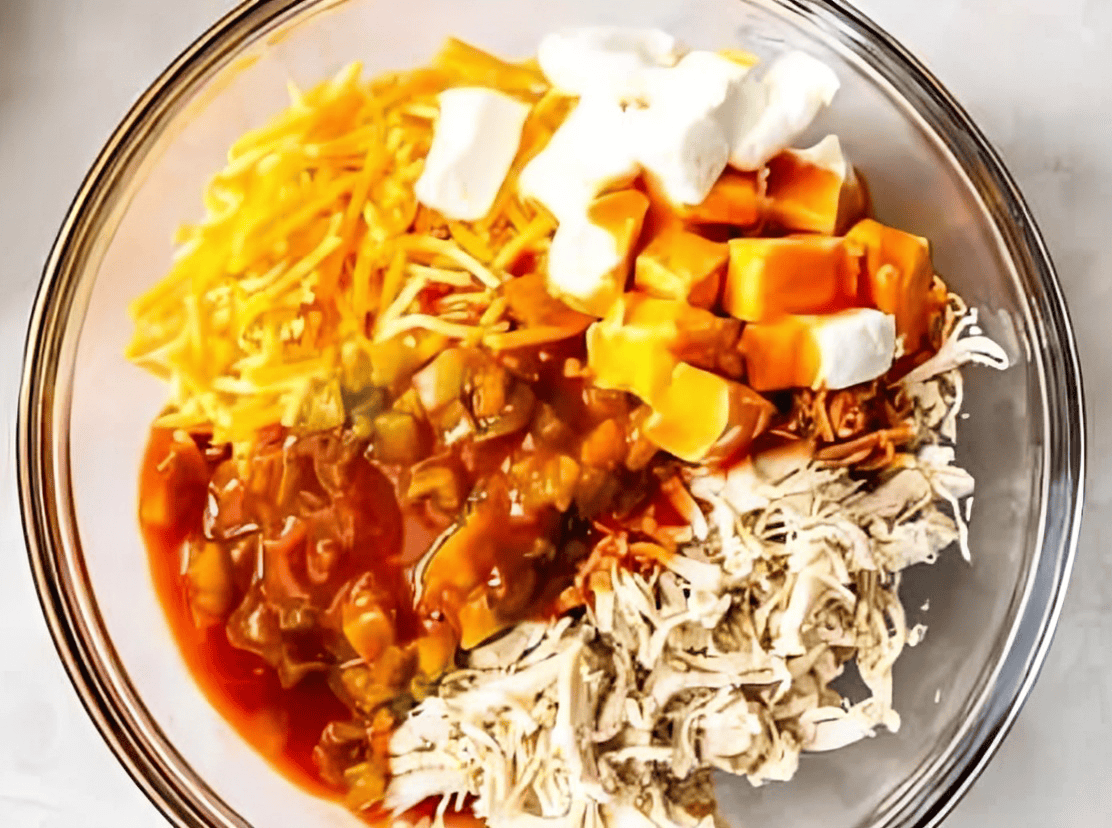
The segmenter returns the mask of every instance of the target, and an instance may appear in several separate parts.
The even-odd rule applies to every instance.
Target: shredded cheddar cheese
[[[247,446],[259,428],[277,423],[304,431],[331,428],[345,421],[344,395],[381,381],[399,336],[418,337],[421,344],[456,339],[498,347],[559,337],[557,330],[511,331],[499,292],[512,266],[527,254],[544,255],[555,224],[543,210],[522,201],[508,180],[489,215],[479,222],[448,222],[433,213],[422,218],[414,194],[438,115],[437,94],[451,86],[480,85],[497,89],[533,106],[510,178],[545,144],[570,107],[567,99],[553,92],[534,63],[511,64],[456,40],[449,40],[430,67],[361,80],[362,67],[354,62],[329,80],[305,91],[289,85],[290,106],[270,122],[243,135],[230,149],[226,165],[205,188],[203,221],[180,229],[170,273],[130,305],[135,331],[126,355],[171,385],[171,403],[158,425],[212,432],[213,442]],[[435,288],[436,312],[422,294]]]

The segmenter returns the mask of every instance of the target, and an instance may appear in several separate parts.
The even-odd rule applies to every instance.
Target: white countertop
[[[86,718],[58,664],[31,587],[17,511],[12,443],[19,364],[27,317],[43,261],[72,194],[100,146],[129,104],[177,52],[232,3],[227,0],[0,0],[0,418],[7,441],[0,459],[0,824],[17,828],[137,828],[162,824],[159,816],[131,783]],[[1091,423],[1105,424],[1112,413],[1112,350],[1106,342],[1112,285],[1112,69],[1112,2],[1102,0],[861,0],[858,5],[925,60],[996,144],[1034,209],[1059,268],[1079,338]],[[1112,451],[1112,431],[1091,430],[1088,502],[1075,573],[1055,643],[1035,691],[998,756],[946,824],[950,828],[1043,825],[1095,828],[1112,824],[1112,587],[1112,474],[1102,460]]]

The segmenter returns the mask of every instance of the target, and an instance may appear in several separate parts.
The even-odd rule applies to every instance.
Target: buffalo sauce
[[[594,389],[557,357],[513,362],[516,383],[527,382],[536,398],[529,419],[505,435],[426,446],[418,459],[396,466],[375,459],[375,443],[347,429],[298,435],[279,428],[263,429],[243,458],[182,431],[152,428],[141,472],[140,519],[155,587],[184,660],[208,700],[245,740],[291,781],[313,794],[337,799],[350,794],[347,770],[389,768],[381,746],[359,734],[379,712],[392,710],[453,666],[457,645],[470,646],[523,619],[549,617],[581,604],[575,577],[607,526],[639,523],[670,471],[637,436],[637,403],[623,393]],[[457,492],[413,495],[415,475],[432,463],[451,469]],[[661,505],[652,510],[654,525],[681,521]],[[383,820],[374,808],[360,814],[373,823]]]
[[[259,656],[230,645],[224,624],[197,625],[188,600],[188,587],[183,571],[183,542],[188,535],[199,530],[207,482],[207,468],[187,461],[174,463],[173,456],[189,449],[169,430],[154,428],[146,449],[141,472],[141,523],[153,582],[177,645],[195,681],[208,700],[242,737],[289,780],[318,796],[335,796],[340,792],[322,781],[312,756],[324,727],[331,721],[349,718],[349,712],[327,685],[322,675],[309,675],[292,687],[283,688],[276,673]],[[151,503],[165,497],[175,508],[163,515],[152,514]],[[196,473],[174,474],[170,470],[192,465]]]

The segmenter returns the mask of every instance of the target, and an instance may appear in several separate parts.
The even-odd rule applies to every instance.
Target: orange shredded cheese
[[[512,182],[522,167],[546,142],[574,103],[550,89],[535,63],[510,63],[454,39],[448,41],[429,67],[362,80],[358,62],[307,91],[289,84],[289,107],[267,123],[244,134],[229,150],[227,164],[209,183],[204,194],[205,216],[199,223],[179,229],[170,272],[129,306],[136,327],[126,355],[171,385],[171,403],[158,424],[212,433],[213,442],[248,446],[258,428],[276,423],[307,430],[330,428],[344,422],[343,390],[377,381],[381,372],[368,371],[378,347],[401,335],[426,343],[453,339],[500,348],[556,340],[575,332],[544,328],[511,330],[500,288],[511,276],[506,272],[525,256],[543,257],[556,224],[550,216],[521,201]],[[414,184],[421,173],[438,113],[437,94],[459,84],[496,88],[533,106],[518,157],[490,215],[477,222],[419,221]],[[422,297],[426,288],[434,290],[436,314]]]

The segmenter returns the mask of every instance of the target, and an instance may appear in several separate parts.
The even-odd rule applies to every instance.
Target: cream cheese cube
[[[637,157],[645,169],[656,177],[668,199],[677,204],[700,204],[727,165],[730,147],[729,118],[723,116],[732,109],[748,69],[713,52],[695,51],[684,56],[674,68],[647,70],[643,73],[642,109],[629,111],[637,143]]]
[[[640,74],[645,68],[674,65],[683,50],[673,36],[657,29],[601,26],[559,30],[544,37],[539,44],[537,56],[539,65],[549,82],[560,91],[573,96],[600,95],[619,103],[636,94],[640,88]]]
[[[814,387],[838,390],[873,380],[887,372],[894,360],[896,344],[895,317],[870,308],[858,308],[816,318],[812,336],[819,353],[819,368]]]
[[[637,157],[644,169],[655,176],[667,198],[677,205],[695,205],[702,202],[727,165],[729,145],[720,123],[713,115],[688,108],[670,109],[664,106],[652,106],[634,114],[637,132]]]
[[[812,147],[800,149],[794,149],[790,152],[801,160],[832,173],[844,182],[853,177],[853,169],[845,157],[839,138],[832,134],[825,137]]]
[[[632,268],[632,250],[641,232],[645,215],[649,206],[649,199],[636,190],[622,190],[601,196],[592,203],[584,215],[561,222],[555,232],[547,258],[546,286],[549,292],[576,310],[599,317],[605,316],[624,291]]]
[[[731,106],[749,72],[749,68],[714,52],[697,50],[684,55],[674,67],[647,69],[642,73],[642,99],[645,105],[652,107],[662,105],[672,107],[682,105],[721,117],[725,115],[722,107]]]
[[[415,185],[415,194],[420,202],[451,219],[468,221],[481,219],[489,212],[510,168],[519,147],[523,125],[531,108],[502,93],[479,87],[445,89],[439,96],[439,115],[423,172]]]
[[[625,276],[623,264],[629,252],[620,249],[613,235],[603,228],[585,219],[561,223],[553,236],[548,257],[547,286],[550,293],[576,309],[599,315],[616,300],[624,290]]]
[[[523,169],[518,184],[521,194],[539,201],[560,222],[582,220],[592,200],[605,190],[623,187],[632,182],[641,171],[636,159],[630,118],[618,103],[603,98],[583,98],[556,131],[548,143]]]
[[[793,51],[774,59],[761,79],[747,78],[736,100],[731,115],[733,136],[729,164],[742,171],[757,170],[773,156],[785,149],[808,127],[823,107],[829,105],[841,85],[832,69],[806,53]]]

